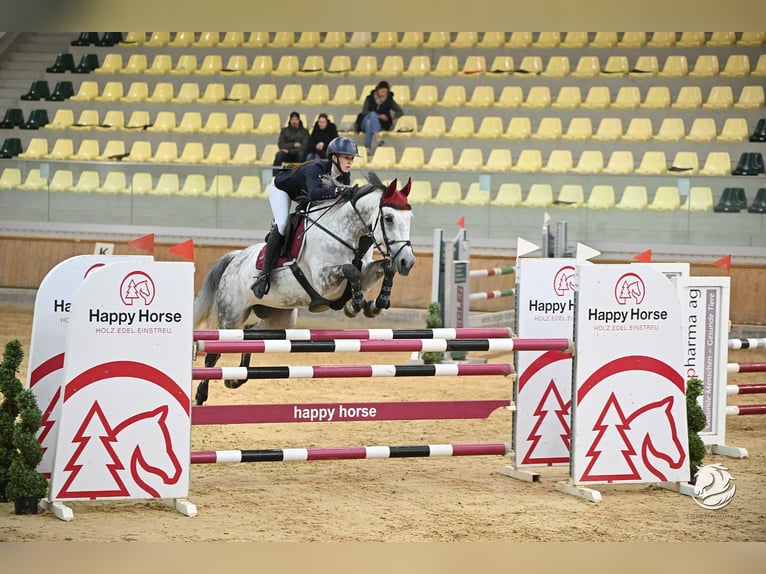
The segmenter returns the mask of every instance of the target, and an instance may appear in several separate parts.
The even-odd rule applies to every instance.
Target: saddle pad
[[[288,262],[298,258],[302,248],[305,235],[305,217],[298,217],[297,224],[292,228],[293,232],[291,237],[287,239],[290,243],[289,256],[278,256],[275,266],[275,269],[283,266]],[[263,268],[265,253],[265,244],[259,251],[256,262],[256,268],[260,270]]]

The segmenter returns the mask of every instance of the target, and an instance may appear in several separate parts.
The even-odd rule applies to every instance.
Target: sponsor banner
[[[681,262],[651,262],[647,263],[641,262],[633,262],[632,265],[643,266],[649,266],[659,271],[675,284],[678,278],[690,276],[690,264]]]
[[[706,445],[725,445],[725,422],[728,350],[730,277],[694,277],[680,279],[677,285],[682,311],[683,339],[683,372],[685,379],[695,377],[703,380],[703,393],[698,399],[706,417],[706,427],[698,433]]]
[[[72,302],[66,346],[59,429],[53,461],[50,497],[51,501],[113,499],[180,498],[187,496],[189,483],[193,288],[194,263],[125,261],[108,264],[93,272],[78,290]]]
[[[626,265],[583,265],[578,268],[576,301],[575,358],[572,406],[572,459],[570,469],[571,480],[577,484],[678,482],[689,480],[685,392],[685,383],[682,371],[682,335],[680,302],[673,284],[660,272],[650,266]]]
[[[63,378],[64,353],[72,299],[76,291],[91,272],[109,263],[126,260],[141,261],[152,261],[150,256],[110,255],[81,255],[64,260],[51,269],[42,281],[38,289],[35,300],[27,376],[27,387],[32,389],[43,415],[40,429],[37,436],[43,451],[43,457],[36,470],[49,477],[51,472],[53,452],[55,447],[60,390]]]
[[[524,351],[515,353],[516,379],[514,386],[513,448],[516,467],[547,466],[568,464],[570,447],[570,409],[572,386],[572,354],[555,351]],[[516,305],[517,313],[516,336],[522,338],[572,338],[574,327],[574,284],[576,271],[573,259],[559,258],[526,259],[520,257],[517,262]]]

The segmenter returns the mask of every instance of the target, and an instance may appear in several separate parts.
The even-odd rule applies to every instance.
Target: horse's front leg
[[[364,296],[362,288],[362,273],[351,263],[342,265],[338,268],[341,278],[347,280],[350,287],[351,298],[344,306],[344,313],[349,317],[354,317],[364,308],[365,304]]]
[[[237,388],[241,386],[246,383],[248,379],[244,378],[245,379],[227,379],[223,382],[227,388]],[[241,358],[240,367],[249,367],[250,365],[251,353],[242,353]]]
[[[199,381],[195,396],[195,401],[196,405],[203,405],[208,399],[208,395],[209,379]],[[205,357],[205,367],[211,368],[215,366],[221,355],[219,354],[207,354]]]
[[[382,260],[376,261],[375,270],[376,276],[375,281],[382,273],[383,279],[380,292],[376,299],[365,302],[364,315],[369,318],[376,317],[382,310],[390,308],[390,298],[394,277],[396,272],[393,264],[391,260],[386,258]],[[368,274],[366,269],[365,278]],[[368,269],[374,266],[370,265]]]

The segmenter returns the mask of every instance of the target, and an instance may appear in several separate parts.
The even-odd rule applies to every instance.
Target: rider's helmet
[[[355,141],[351,138],[343,136],[339,136],[329,142],[326,152],[328,158],[332,155],[350,155],[356,157],[361,157],[358,151],[358,147]]]

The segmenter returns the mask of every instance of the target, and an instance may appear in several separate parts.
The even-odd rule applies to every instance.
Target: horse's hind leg
[[[195,401],[196,405],[203,405],[208,399],[208,393],[209,379],[199,381],[195,396]],[[207,354],[205,357],[205,367],[211,368],[215,366],[221,355],[219,354]]]
[[[227,388],[237,388],[241,386],[249,379],[245,378],[243,379],[227,379],[223,382]],[[241,358],[240,367],[249,367],[250,363],[251,353],[242,353]]]

